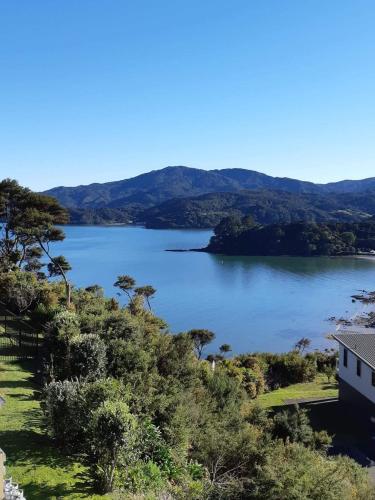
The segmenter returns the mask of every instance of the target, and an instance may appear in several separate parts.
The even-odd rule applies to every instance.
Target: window
[[[358,358],[357,361],[356,366],[356,370],[357,376],[359,376],[360,378],[361,374],[361,362]]]
[[[372,376],[371,383],[372,381],[372,386],[375,386],[375,373],[373,370],[372,372]]]
[[[348,363],[348,352],[346,348],[344,348],[343,357],[343,363],[344,367],[347,367]]]

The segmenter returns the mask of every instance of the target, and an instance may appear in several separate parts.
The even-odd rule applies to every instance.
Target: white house
[[[333,335],[333,338],[339,342],[339,359],[338,366],[339,388],[339,396],[340,400],[365,409],[369,410],[371,415],[375,417],[375,334],[371,333],[354,333],[347,332]]]

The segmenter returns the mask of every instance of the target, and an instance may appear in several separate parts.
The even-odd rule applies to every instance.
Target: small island
[[[210,253],[232,255],[263,256],[320,256],[375,255],[375,221],[373,217],[364,222],[352,223],[315,223],[299,222],[287,224],[282,223],[266,225],[256,224],[251,216],[241,217],[226,217],[216,226],[214,233],[207,247],[201,250]]]

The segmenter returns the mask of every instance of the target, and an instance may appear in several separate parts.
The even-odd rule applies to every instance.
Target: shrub
[[[66,380],[53,382],[45,386],[43,393],[43,401],[42,405],[47,425],[51,435],[57,442],[61,446],[71,452],[81,451],[84,447],[85,436],[84,431],[88,415],[86,411],[82,384],[78,381],[71,381]]]
[[[303,356],[296,352],[291,352],[284,354],[269,354],[265,355],[266,360],[268,365],[266,377],[267,377],[267,385],[273,389],[278,387],[282,387],[297,383],[313,381],[317,372],[316,366],[314,360],[307,356]]]
[[[92,380],[105,376],[106,366],[107,361],[106,354],[106,347],[104,342],[98,335],[92,334],[86,334],[72,340],[70,351],[71,359],[71,374],[73,377],[93,379]]]

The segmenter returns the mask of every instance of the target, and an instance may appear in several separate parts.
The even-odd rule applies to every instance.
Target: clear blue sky
[[[0,4],[0,170],[2,177],[10,176],[35,189],[121,179],[169,165],[184,165],[207,169],[234,167],[250,168],[270,174],[323,182],[340,179],[375,176],[375,0],[213,0],[2,0]]]

